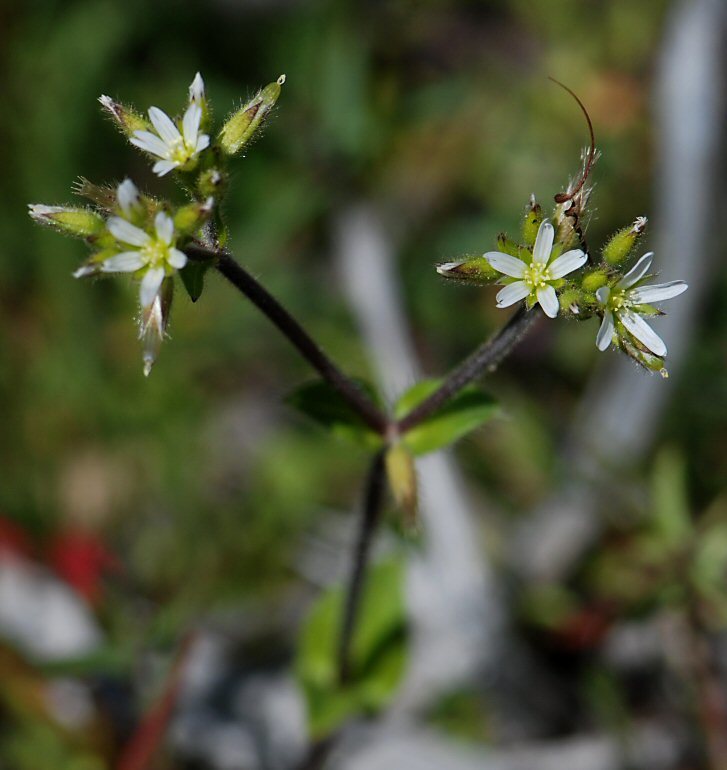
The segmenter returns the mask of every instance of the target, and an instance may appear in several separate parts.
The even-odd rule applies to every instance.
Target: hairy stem
[[[360,608],[372,540],[380,519],[385,487],[384,460],[385,450],[380,450],[373,458],[366,482],[359,532],[346,594],[339,642],[338,655],[339,681],[342,685],[349,681],[351,673],[351,646]]]
[[[433,414],[460,390],[483,373],[493,371],[502,360],[510,353],[532,325],[542,314],[541,307],[537,306],[528,311],[523,307],[514,314],[505,326],[473,352],[450,373],[438,389],[399,421],[397,426],[399,434],[403,435]]]
[[[233,259],[229,253],[223,250],[212,249],[196,244],[187,247],[185,251],[190,259],[198,261],[211,261],[219,272],[257,307],[283,334],[289,341],[320,375],[334,388],[371,428],[381,434],[385,434],[390,420],[358,386],[334,364],[296,319],[249,273]]]

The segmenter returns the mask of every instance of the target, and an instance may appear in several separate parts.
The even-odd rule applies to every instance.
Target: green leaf
[[[351,717],[379,712],[390,701],[404,673],[407,657],[407,631],[403,593],[403,565],[399,562],[384,562],[371,569],[365,586],[351,648],[351,673],[349,681],[343,686],[338,681],[338,647],[342,622],[344,588],[338,585],[324,593],[315,604],[303,628],[296,665],[296,673],[306,697],[311,735],[316,739],[329,734]]]
[[[378,449],[383,443],[381,436],[370,428],[334,388],[324,381],[316,381],[302,385],[286,398],[286,402],[337,436],[372,449]],[[356,381],[357,385],[375,401],[377,400],[375,392],[369,384],[362,381]]]
[[[438,411],[404,435],[403,442],[415,456],[426,454],[452,444],[493,417],[499,409],[493,398],[476,386],[472,385],[465,388],[444,404]],[[443,380],[434,379],[420,382],[404,393],[397,403],[395,410],[396,417],[400,418],[404,416],[438,389]]]
[[[209,268],[209,264],[189,261],[184,268],[179,271],[184,286],[192,302],[196,302],[201,295],[204,287],[204,277],[206,272]]]

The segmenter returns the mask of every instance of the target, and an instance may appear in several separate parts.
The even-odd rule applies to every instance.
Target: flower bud
[[[143,351],[143,374],[148,377],[156,360],[166,333],[173,296],[174,283],[172,278],[168,277],[164,279],[159,291],[150,306],[142,311],[139,324],[139,337],[142,341]]]
[[[396,443],[387,450],[385,458],[385,464],[388,481],[396,503],[404,513],[407,525],[415,527],[417,519],[418,498],[416,473],[412,456],[402,443]]]
[[[624,228],[613,235],[603,249],[603,258],[605,262],[611,265],[619,265],[623,263],[632,251],[637,241],[645,230],[648,221],[646,217],[638,217],[630,227]]]
[[[595,291],[603,286],[607,284],[608,276],[604,270],[600,270],[596,269],[588,272],[582,279],[582,287],[585,291],[595,293]]]
[[[228,179],[227,174],[216,168],[210,168],[200,173],[197,179],[197,190],[200,196],[206,198],[214,198],[218,200],[222,197]]]
[[[80,238],[94,238],[105,231],[105,222],[102,216],[90,209],[56,206],[48,206],[40,204],[29,204],[29,214],[36,222],[53,228],[61,232]]]
[[[285,75],[281,75],[277,81],[269,84],[264,88],[249,102],[229,118],[220,132],[218,143],[224,153],[230,156],[237,154],[250,140],[258,129],[278,99],[281,92],[281,87],[285,81]]]
[[[460,260],[442,263],[436,266],[437,272],[446,278],[458,280],[470,283],[489,283],[498,278],[499,274],[483,256],[465,256]]]
[[[641,346],[637,346],[624,336],[619,336],[619,342],[620,346],[625,353],[631,357],[634,361],[647,370],[657,372],[665,379],[669,376],[668,372],[664,365],[664,359],[655,355]]]
[[[106,95],[101,95],[98,100],[107,114],[109,115],[121,132],[131,138],[136,130],[148,130],[150,126],[148,122],[138,113],[133,109],[115,101]]]
[[[208,197],[204,202],[198,201],[193,202],[178,209],[174,216],[174,224],[175,232],[183,236],[192,235],[197,232],[208,219],[214,209],[214,198]]]
[[[533,246],[535,242],[540,225],[542,223],[543,217],[541,206],[536,201],[534,195],[531,195],[530,201],[524,218],[522,224],[522,239],[525,244],[529,246]]]

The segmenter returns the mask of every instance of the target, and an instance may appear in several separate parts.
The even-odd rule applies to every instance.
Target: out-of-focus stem
[[[220,273],[255,305],[283,334],[298,351],[347,402],[366,423],[370,427],[380,434],[385,434],[390,421],[380,408],[376,406],[360,387],[335,365],[297,320],[249,273],[226,251],[208,248],[197,244],[188,246],[185,250],[190,259],[211,262]]]
[[[542,316],[541,307],[537,306],[528,311],[523,307],[512,316],[506,325],[459,364],[446,378],[439,388],[410,412],[397,422],[398,433],[402,435],[428,418],[464,387],[485,372],[492,372],[499,364],[514,348],[535,321]]]
[[[351,647],[359,613],[373,537],[380,519],[385,487],[384,458],[385,450],[381,450],[373,458],[366,482],[358,537],[344,603],[338,653],[339,682],[344,685],[351,678]]]

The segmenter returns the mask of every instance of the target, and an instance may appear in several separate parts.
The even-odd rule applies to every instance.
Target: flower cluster
[[[440,264],[436,270],[447,278],[478,284],[499,283],[503,287],[496,295],[497,307],[504,308],[523,302],[529,310],[538,304],[547,317],[554,318],[561,312],[579,321],[597,316],[602,320],[596,338],[597,349],[604,351],[613,344],[645,368],[667,376],[664,360],[668,349],[644,318],[663,314],[654,304],[676,297],[688,288],[684,281],[645,285],[653,258],[653,252],[642,256],[630,269],[626,270],[636,244],[646,228],[646,217],[638,217],[632,225],[617,232],[605,245],[598,263],[594,263],[586,248],[580,221],[591,191],[582,185],[572,199],[567,193],[557,196],[552,223],[542,216],[541,208],[532,197],[522,225],[521,244],[501,235],[498,239],[499,250]]]
[[[98,186],[82,178],[75,187],[75,192],[91,201],[91,207],[29,205],[29,214],[35,221],[86,241],[92,250],[91,257],[72,274],[77,278],[127,272],[139,285],[139,336],[143,343],[144,374],[149,374],[166,333],[173,294],[174,276],[179,272],[193,299],[199,294],[189,289],[185,248],[194,241],[215,248],[223,237],[219,206],[228,175],[226,162],[242,149],[260,126],[279,96],[284,76],[266,87],[227,120],[213,142],[210,132],[211,113],[202,77],[198,72],[189,87],[187,103],[180,117],[173,118],[157,106],[149,107],[146,118],[132,108],[103,95],[98,99],[103,109],[132,145],[139,149],[153,160],[152,171],[160,177],[175,172],[188,195],[188,201],[178,204],[144,195],[129,178],[117,186]]]

